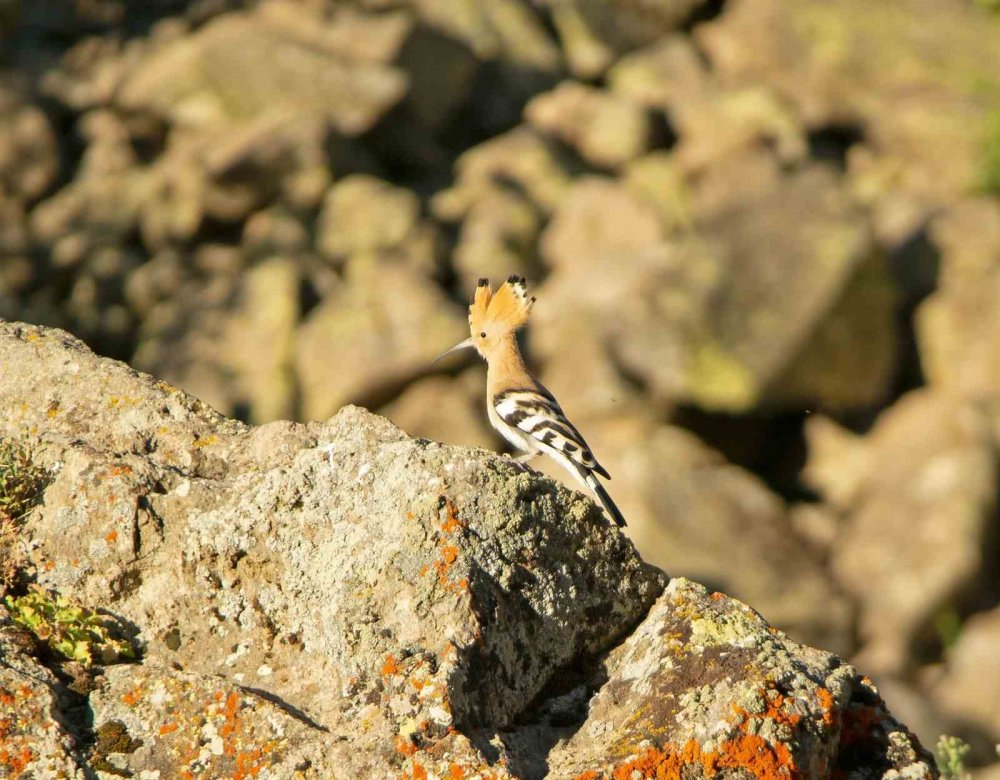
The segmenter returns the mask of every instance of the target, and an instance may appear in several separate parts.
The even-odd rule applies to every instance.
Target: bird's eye
[[[482,332],[479,334],[481,338],[486,338],[486,332]]]

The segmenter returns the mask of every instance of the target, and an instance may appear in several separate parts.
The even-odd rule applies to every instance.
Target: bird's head
[[[441,355],[437,360],[456,351],[474,347],[482,357],[487,359],[507,339],[526,323],[536,298],[527,296],[524,276],[510,276],[499,288],[496,293],[492,293],[488,279],[480,279],[469,308],[470,337]]]

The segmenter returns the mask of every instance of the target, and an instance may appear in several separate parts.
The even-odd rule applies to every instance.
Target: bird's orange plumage
[[[480,281],[469,309],[469,317],[470,329],[473,334],[486,330],[496,329],[506,332],[516,331],[527,322],[535,299],[527,296],[523,277],[512,276],[502,284],[495,294],[491,292],[488,281],[484,279]]]

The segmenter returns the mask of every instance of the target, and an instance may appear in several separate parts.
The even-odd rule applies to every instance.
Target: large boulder
[[[634,768],[678,765],[688,774],[826,776],[837,768],[852,776],[935,776],[929,759],[912,737],[890,717],[869,684],[836,657],[792,643],[744,605],[681,579],[673,581],[645,562],[591,500],[486,452],[410,438],[385,420],[350,406],[323,424],[273,423],[255,428],[228,420],[173,387],[93,354],[65,332],[0,322],[0,396],[11,411],[0,424],[0,437],[22,437],[50,478],[41,501],[24,520],[29,574],[42,586],[114,615],[130,630],[141,660],[94,671],[70,707],[57,684],[46,686],[38,709],[25,709],[3,680],[38,661],[24,633],[0,645],[0,724],[18,716],[17,731],[0,730],[0,740],[19,739],[21,770],[83,778],[96,769],[153,778],[199,772],[214,776],[493,777],[598,777]]]

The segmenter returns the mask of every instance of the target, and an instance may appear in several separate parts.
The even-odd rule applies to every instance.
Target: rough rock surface
[[[306,425],[278,422],[254,428],[227,420],[175,388],[95,355],[62,331],[0,323],[1,394],[13,412],[3,420],[2,436],[24,436],[53,476],[23,529],[37,583],[114,613],[134,630],[142,661],[105,669],[86,690],[85,720],[49,696],[17,729],[0,731],[3,749],[19,747],[25,770],[41,773],[47,764],[109,766],[144,777],[200,773],[269,777],[543,776],[610,775],[628,762],[675,761],[707,774],[773,769],[820,777],[835,767],[872,776],[935,776],[918,743],[889,716],[868,684],[834,656],[791,643],[743,604],[677,578],[663,594],[666,576],[642,560],[590,500],[488,453],[409,438],[383,419],[349,406],[327,422]],[[30,646],[3,644],[3,673],[32,663]],[[79,746],[52,724],[66,721],[79,730]],[[0,699],[0,724],[10,717],[13,699]]]
[[[572,737],[557,746],[548,758],[551,778],[578,777],[613,755],[622,758],[611,767],[588,776],[641,777],[799,777],[854,776],[862,766],[877,776],[932,777],[935,773],[928,757],[905,727],[891,719],[872,684],[833,655],[794,644],[746,605],[682,579],[674,579],[633,635],[604,659],[600,670],[605,681],[588,706],[586,719]]]
[[[84,776],[79,772],[80,762],[73,750],[79,743],[66,728],[64,719],[60,716],[70,704],[68,693],[54,674],[35,658],[33,640],[12,624],[5,610],[0,609],[0,778],[22,778],[27,771],[40,778],[75,778]]]

